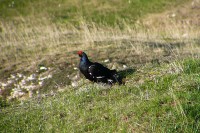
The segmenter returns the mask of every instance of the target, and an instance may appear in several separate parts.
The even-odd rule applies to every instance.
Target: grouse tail
[[[113,76],[113,78],[115,81],[116,82],[120,85],[122,84],[122,79],[119,74],[118,75],[116,69],[115,71],[112,76]]]

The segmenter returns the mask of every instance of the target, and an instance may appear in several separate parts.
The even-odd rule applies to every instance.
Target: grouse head
[[[89,63],[90,62],[85,52],[81,51],[79,51],[76,53],[80,56],[78,57],[81,57],[80,61],[82,62]]]
[[[82,51],[78,51],[77,54],[80,56],[78,57],[82,57],[84,52]]]

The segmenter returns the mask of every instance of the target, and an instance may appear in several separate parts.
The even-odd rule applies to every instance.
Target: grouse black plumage
[[[95,62],[94,63],[89,60],[86,54],[82,51],[78,51],[78,54],[80,58],[81,56],[80,61],[79,68],[81,72],[85,77],[85,78],[91,80],[89,81],[98,82],[110,84],[116,83],[116,82],[120,84],[122,83],[120,78],[119,75],[118,75],[116,70],[111,70],[103,66],[102,64]]]

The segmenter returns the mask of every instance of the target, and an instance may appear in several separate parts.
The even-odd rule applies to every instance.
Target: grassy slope
[[[0,116],[0,132],[67,132],[71,131],[78,132],[90,131],[105,132],[120,132],[124,131],[135,132],[199,132],[199,107],[198,103],[200,99],[199,94],[199,88],[200,84],[199,77],[199,60],[192,59],[185,61],[179,61],[168,64],[163,64],[160,66],[155,66],[147,65],[137,70],[134,74],[130,74],[127,78],[127,84],[124,86],[114,86],[111,88],[105,88],[97,85],[89,84],[76,89],[70,88],[62,88],[66,91],[47,98],[29,99],[16,104],[12,103],[6,103],[0,99],[0,105],[1,109]],[[19,18],[25,18],[26,23],[26,17],[34,17],[38,20],[45,15],[57,22],[65,23],[76,25],[83,20],[89,22],[95,22],[98,24],[113,25],[117,24],[120,28],[122,18],[130,24],[139,17],[143,17],[145,14],[163,11],[165,9],[169,9],[183,0],[145,0],[136,0],[130,3],[124,0],[120,1],[92,1],[94,2],[86,1],[82,2],[76,1],[41,1],[37,0],[33,1],[13,0],[4,0],[0,2],[1,19],[2,17],[4,22]],[[46,44],[47,40],[39,42],[38,38],[43,37],[48,33],[52,33],[55,38],[53,31],[60,36],[62,31],[56,29],[57,25],[51,29],[47,26],[47,32],[40,27],[41,23],[37,24],[30,22],[26,28],[22,27],[24,29],[30,29],[30,34],[34,41],[33,44],[38,43],[37,47],[38,49],[30,47],[32,44],[26,31],[25,32],[26,38],[19,45],[27,50],[28,56],[32,57],[31,53],[37,55],[49,54],[42,50],[47,49],[52,45]],[[137,59],[130,53],[144,53],[145,57],[158,48],[146,52],[143,47],[136,46],[137,42],[130,42],[123,44],[123,40],[117,41],[112,45],[120,43],[119,47],[116,51],[120,57],[127,58],[127,56],[119,54],[118,50],[121,50],[121,44],[128,48],[130,58],[129,63],[133,62],[133,58],[138,61],[143,59],[143,56]],[[61,47],[63,53],[69,46],[64,38],[64,43],[57,38],[53,39],[49,43],[57,44],[53,48],[54,51],[56,47]],[[12,39],[8,44],[11,42],[10,52],[19,59],[11,62],[20,61],[23,56],[23,48],[21,56],[12,51],[13,41]],[[86,39],[90,36],[94,40],[93,32],[87,26],[89,33],[84,33],[86,37],[81,39]],[[38,32],[42,34],[35,34],[34,28],[30,28],[30,26],[39,25]],[[110,36],[113,37],[123,35],[121,29]],[[7,31],[0,27],[0,32],[7,34]],[[138,40],[134,30],[126,33],[133,34]],[[168,48],[170,43],[167,39],[167,44],[163,48]],[[89,42],[83,43],[87,45],[87,48],[91,49]],[[16,37],[20,39],[25,36],[21,34]],[[105,36],[109,35],[107,31],[102,31]],[[8,35],[14,38],[10,32],[8,27]],[[153,42],[148,43],[158,45],[160,43]],[[98,48],[105,52],[103,48],[98,45]],[[186,47],[188,51],[192,51],[190,47]],[[162,55],[159,53],[154,55],[156,57]],[[78,45],[72,45],[74,50]],[[12,7],[12,1],[16,2]],[[94,29],[95,34],[98,28]],[[18,39],[15,44],[18,46]],[[110,32],[114,33],[112,28]],[[30,45],[24,46],[24,43]],[[177,49],[178,53],[181,48]],[[120,9],[117,5],[121,5]],[[25,56],[27,61],[29,58]],[[62,59],[66,59],[65,55]],[[18,32],[13,32],[18,35]],[[160,47],[158,50],[162,50]],[[156,41],[152,38],[150,39]]]
[[[84,132],[88,131],[103,132],[199,132],[199,111],[200,107],[198,103],[200,99],[199,91],[200,85],[199,75],[200,71],[200,60],[192,59],[189,60],[179,61],[168,64],[163,64],[160,66],[147,65],[139,69],[133,74],[128,76],[126,86],[114,86],[110,88],[106,88],[98,85],[89,84],[82,87],[82,91],[72,89],[44,99],[31,99],[20,104],[7,107],[2,109],[0,115],[0,131],[3,132],[70,132]]]

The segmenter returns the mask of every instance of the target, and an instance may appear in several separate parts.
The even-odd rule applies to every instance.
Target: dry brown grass
[[[86,51],[92,59],[101,60],[109,58],[114,62],[118,62],[118,64],[126,64],[130,66],[147,62],[157,59],[161,61],[169,61],[170,59],[181,58],[190,55],[197,56],[199,52],[199,27],[197,19],[193,20],[194,14],[190,16],[189,13],[194,10],[196,15],[198,14],[197,9],[190,6],[178,7],[175,13],[172,11],[154,15],[151,15],[142,20],[138,20],[136,24],[132,25],[128,24],[124,24],[126,28],[122,29],[118,27],[108,27],[98,26],[93,23],[89,23],[89,24],[82,19],[80,27],[71,26],[70,28],[63,25],[52,23],[48,17],[40,19],[36,18],[19,18],[14,21],[1,21],[1,27],[2,31],[0,34],[1,61],[0,59],[1,75],[6,71],[18,71],[23,70],[28,71],[32,71],[42,62],[46,61],[48,65],[52,65],[52,63],[59,65],[60,63],[67,62],[71,64],[77,63],[75,51],[80,50],[80,49]],[[196,21],[194,26],[190,20]],[[172,15],[179,11],[179,15]],[[184,11],[184,14],[180,14]],[[185,18],[182,16],[188,16]]]
[[[159,42],[167,45],[171,43],[192,43],[199,37],[199,33],[194,27],[190,26],[184,29],[180,28],[175,25],[171,25],[163,28],[161,24],[159,28],[145,28],[141,27],[131,28],[127,26],[127,29],[123,30],[123,31],[118,28],[106,28],[98,27],[94,25],[90,26],[83,22],[83,24],[80,30],[77,30],[76,28],[68,30],[63,27],[56,26],[52,23],[42,24],[40,22],[36,25],[30,27],[25,23],[19,26],[23,28],[16,27],[9,23],[3,24],[4,32],[1,36],[1,49],[4,49],[1,53],[2,61],[11,65],[12,63],[21,62],[25,60],[33,60],[42,59],[46,55],[64,54],[65,53],[75,51],[79,49],[87,50],[90,49],[97,50],[93,52],[95,52],[105,48],[115,48],[121,51],[121,47],[125,51],[120,54],[126,55],[128,51],[129,52],[142,55],[147,54],[145,49],[149,49],[149,45],[146,45],[146,48],[142,46],[146,43],[151,43],[156,46]],[[158,53],[159,49],[160,48],[156,48]],[[109,51],[110,49],[104,49]]]

